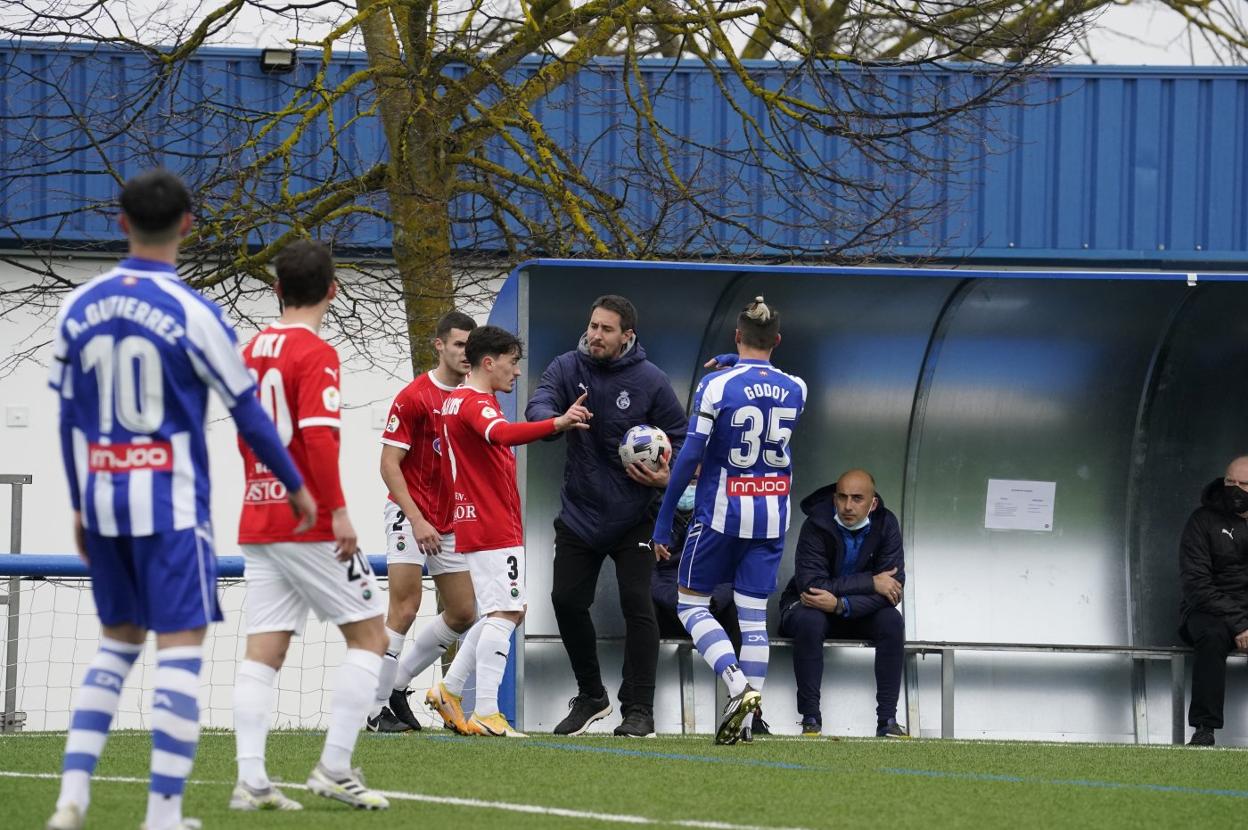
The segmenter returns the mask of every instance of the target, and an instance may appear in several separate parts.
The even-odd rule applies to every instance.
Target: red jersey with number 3
[[[306,326],[274,323],[254,337],[242,350],[244,362],[256,380],[261,404],[273,419],[279,433],[319,507],[315,526],[299,536],[293,532],[297,521],[287,501],[287,490],[240,439],[239,444],[244,463],[245,487],[239,534],[239,544],[333,541],[331,510],[343,506],[337,466],[341,401],[339,381],[340,363],[336,350]],[[332,445],[332,459],[312,458],[315,454],[328,452]],[[327,427],[317,436],[310,436],[308,430]],[[309,440],[322,442],[310,448]]]
[[[445,446],[454,482],[454,529],[457,552],[469,553],[524,545],[521,506],[516,480],[516,462],[513,450],[509,446],[489,443],[491,431],[507,422],[494,395],[464,386],[449,394],[442,406]]]
[[[426,520],[442,535],[452,531],[453,496],[450,468],[443,451],[442,414],[443,401],[456,388],[440,384],[430,371],[416,378],[395,396],[380,442],[407,451],[400,465],[411,498]]]

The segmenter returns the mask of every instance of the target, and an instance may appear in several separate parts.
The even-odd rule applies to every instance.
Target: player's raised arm
[[[587,429],[592,414],[584,405],[588,393],[583,393],[562,413],[542,420],[511,423],[502,415],[494,395],[499,392],[511,392],[521,372],[520,361],[523,355],[523,347],[519,339],[506,330],[493,326],[484,326],[473,330],[468,339],[466,349],[471,368],[465,386],[488,397],[478,397],[465,405],[465,411],[460,413],[468,427],[493,445],[512,446],[529,443],[571,429]]]

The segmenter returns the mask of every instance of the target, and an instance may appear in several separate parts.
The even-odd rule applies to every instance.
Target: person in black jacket
[[[617,735],[645,736],[654,734],[653,703],[660,636],[649,591],[655,558],[648,544],[653,523],[653,503],[667,485],[670,472],[666,458],[657,473],[635,463],[626,469],[617,451],[622,438],[631,427],[647,423],[665,431],[676,452],[684,439],[688,419],[666,375],[648,359],[636,336],[637,314],[630,300],[609,294],[594,301],[588,326],[577,348],[552,360],[526,408],[526,418],[536,421],[562,412],[583,393],[589,395],[584,405],[596,414],[590,429],[569,435],[560,511],[555,521],[555,548],[552,600],[560,634],[578,684],[578,694],[572,699],[568,716],[555,727],[555,733],[577,735],[613,711],[602,680],[597,653],[597,637],[590,613],[602,562],[609,555],[614,561],[626,632],[623,678],[619,693],[623,722],[614,730]]]
[[[875,671],[877,690],[877,737],[910,737],[895,719],[900,690],[905,636],[903,617],[895,606],[901,601],[904,582],[904,556],[899,523],[877,494],[873,477],[865,470],[847,470],[834,485],[825,486],[804,499],[800,505],[807,517],[800,531],[795,557],[795,573],[781,597],[780,633],[793,639],[793,663],[797,686],[797,698],[803,735],[818,735],[821,730],[820,693],[823,669],[823,641],[827,638],[868,639],[875,643]]]
[[[1189,518],[1180,541],[1180,567],[1182,592],[1180,637],[1195,649],[1189,723],[1195,729],[1189,745],[1210,746],[1215,744],[1214,730],[1222,728],[1227,655],[1235,650],[1248,651],[1248,521],[1248,455],[1232,460],[1224,476],[1209,483],[1201,494],[1201,506]]]

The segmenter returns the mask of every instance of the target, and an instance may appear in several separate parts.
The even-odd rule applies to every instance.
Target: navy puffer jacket
[[[630,427],[641,424],[657,426],[669,436],[675,453],[680,450],[688,420],[665,373],[646,359],[645,351],[635,338],[620,356],[607,362],[590,357],[584,336],[578,348],[556,357],[547,367],[526,408],[526,418],[532,422],[561,415],[584,392],[589,392],[585,404],[594,415],[590,430],[572,430],[565,433],[569,444],[561,494],[562,504],[560,519],[588,545],[607,545],[617,540],[621,534],[648,517],[652,501],[663,494],[661,490],[636,484],[626,474],[618,453],[619,442]]]

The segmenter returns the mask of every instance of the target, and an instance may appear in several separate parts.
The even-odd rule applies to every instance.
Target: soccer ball
[[[619,446],[619,455],[625,466],[638,461],[653,471],[660,467],[660,461],[663,456],[671,451],[671,444],[666,434],[659,428],[645,424],[632,427],[624,436]]]

